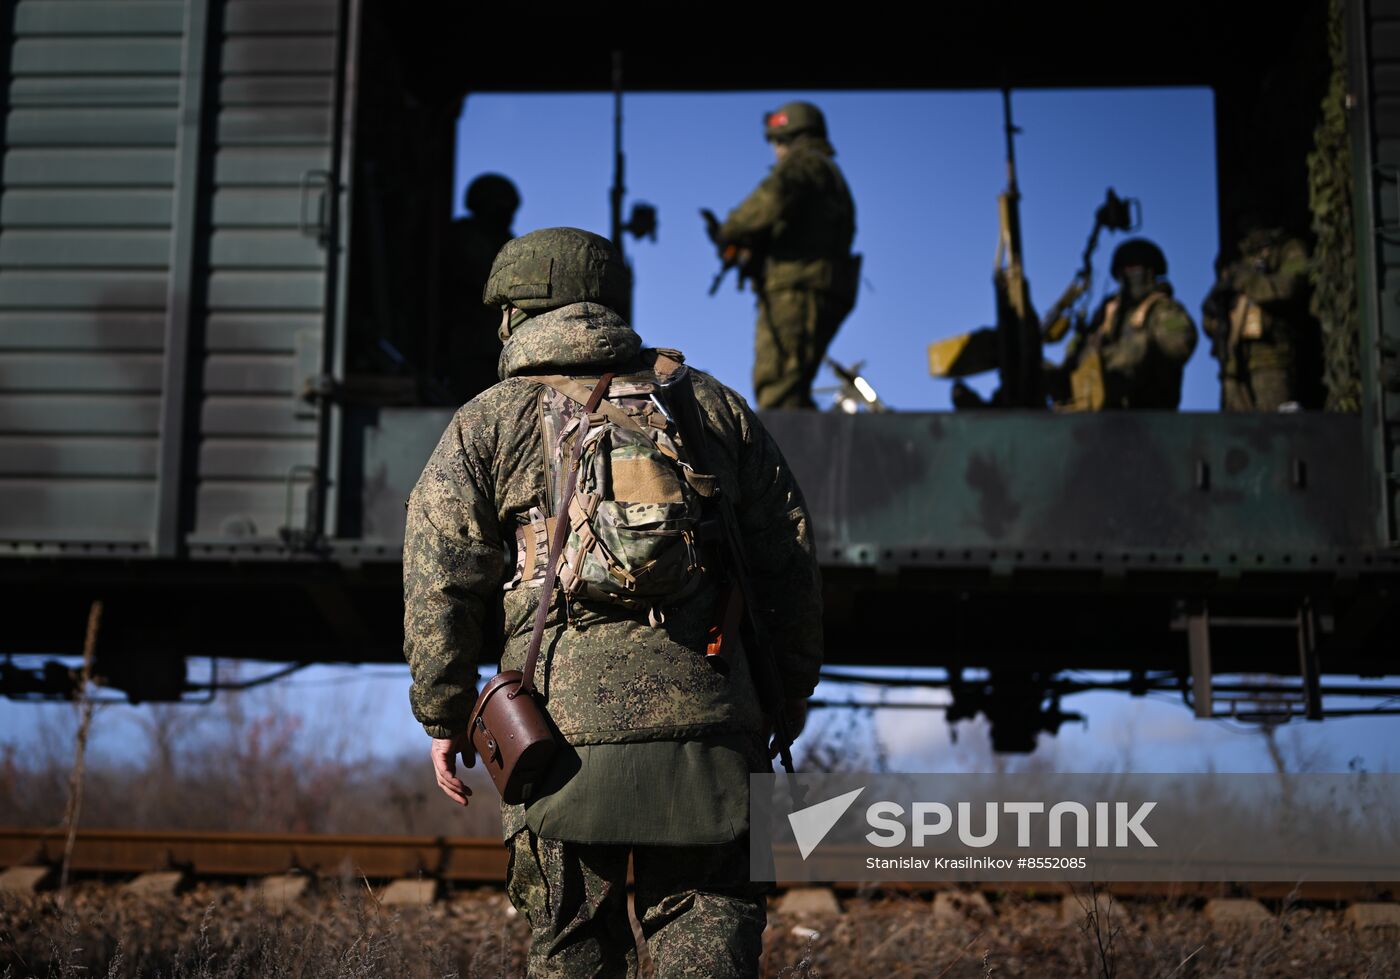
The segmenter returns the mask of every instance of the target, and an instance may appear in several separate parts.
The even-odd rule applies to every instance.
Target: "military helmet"
[[[538,230],[508,241],[497,254],[483,292],[483,303],[490,306],[510,305],[529,313],[539,313],[577,302],[595,302],[615,310],[625,307],[630,290],[630,272],[608,239],[577,228],[557,227]]]
[[[802,134],[812,134],[824,138],[827,134],[825,119],[820,109],[812,103],[801,101],[792,101],[764,115],[765,138],[771,141],[784,141]]]
[[[1130,266],[1140,266],[1150,269],[1156,277],[1164,276],[1167,272],[1167,263],[1164,253],[1156,244],[1145,238],[1136,238],[1125,241],[1117,247],[1113,255],[1111,265],[1111,275],[1115,278],[1120,278],[1124,269]]]
[[[486,173],[475,178],[467,188],[464,201],[466,209],[475,214],[514,214],[521,202],[520,195],[514,183],[504,176],[494,173]]]

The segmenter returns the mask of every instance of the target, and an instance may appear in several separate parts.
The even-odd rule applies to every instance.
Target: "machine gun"
[[[747,282],[761,283],[763,259],[754,249],[724,241],[720,233],[721,224],[713,211],[702,207],[700,214],[705,224],[707,236],[717,249],[721,263],[720,269],[712,281],[708,294],[714,296],[730,269],[737,269],[738,287],[741,291]]]
[[[1133,232],[1141,226],[1141,206],[1139,200],[1121,198],[1109,187],[1104,203],[1095,211],[1095,221],[1082,255],[1082,264],[1069,285],[1042,319],[1042,340],[1048,344],[1062,340],[1074,324],[1082,331],[1085,321],[1083,311],[1075,312],[1074,308],[1090,291],[1092,284],[1092,259],[1102,230]]]
[[[995,327],[986,327],[930,344],[928,350],[930,372],[937,377],[958,378],[997,368],[1001,383],[992,403],[999,407],[1045,407],[1045,395],[1041,367],[1041,328],[1030,299],[1029,286],[1024,270],[1019,209],[1020,195],[1016,171],[1014,137],[1020,130],[1012,122],[1010,90],[1002,90],[1007,174],[1006,189],[998,196],[999,230],[993,277],[996,299],[997,319]]]
[[[834,409],[849,414],[855,414],[862,410],[881,413],[891,410],[879,397],[872,385],[860,372],[865,363],[861,360],[849,367],[845,366],[828,356],[824,361],[836,375],[840,382],[837,387],[818,389],[819,393],[832,393],[836,394]]]
[[[614,51],[612,58],[612,77],[614,102],[613,157],[614,162],[613,181],[609,191],[610,239],[623,261],[627,263],[624,232],[631,234],[639,240],[645,238],[656,241],[659,222],[658,211],[654,205],[635,201],[627,221],[623,222],[622,214],[626,193],[625,172],[626,168],[623,144],[623,60],[621,51]],[[629,288],[627,299],[627,309],[619,310],[626,318],[630,319],[631,292]]]

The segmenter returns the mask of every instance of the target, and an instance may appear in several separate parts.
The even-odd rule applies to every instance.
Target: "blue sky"
[[[626,97],[627,199],[660,207],[660,241],[627,243],[638,277],[634,321],[648,343],[679,347],[691,360],[749,396],[754,298],[734,291],[732,278],[715,298],[705,295],[717,264],[696,212],[706,206],[722,215],[754,186],[773,162],[759,125],[763,112],[799,95],[821,104],[858,208],[857,249],[865,255],[863,293],[831,351],[841,361],[867,360],[867,374],[888,403],[902,409],[947,409],[949,384],[928,377],[925,350],[928,342],[993,320],[991,270],[997,237],[996,198],[1005,181],[1000,95],[996,93],[774,93],[709,95],[646,94]],[[1036,306],[1046,309],[1071,278],[1105,188],[1142,200],[1145,234],[1163,246],[1177,294],[1194,318],[1209,287],[1217,247],[1212,95],[1202,88],[1120,91],[1020,91],[1014,97],[1026,264]],[[611,97],[604,95],[489,95],[468,98],[459,128],[458,204],[468,180],[483,171],[503,172],[516,181],[524,199],[515,230],[568,224],[606,233],[612,168]],[[1042,739],[1039,757],[1065,770],[1268,770],[1269,759],[1258,732],[1238,725],[1195,721],[1179,701],[1088,693],[1064,704],[1089,716],[1088,726],[1066,725],[1058,739]],[[272,704],[303,704],[312,731],[329,718],[355,716],[357,728],[383,755],[422,750],[427,779],[426,738],[408,713],[406,669],[399,667],[314,667],[257,696]],[[1370,771],[1400,769],[1400,725],[1391,717],[1294,724],[1279,736],[1286,754],[1318,768],[1342,770],[1357,756]],[[875,722],[896,766],[910,770],[975,769],[986,763],[984,728],[967,723],[956,746],[937,711],[885,710]],[[99,713],[94,750],[120,755],[139,745],[138,708],[112,707]],[[0,701],[0,742],[32,740],[43,716],[62,724],[69,708],[24,706]],[[1188,366],[1184,408],[1209,411],[1217,402],[1214,366],[1202,344]],[[1120,236],[1106,236],[1096,257],[1095,302],[1106,292],[1108,259]],[[940,702],[942,694],[894,691],[892,699]],[[823,688],[827,697],[873,696],[867,689]],[[243,675],[256,675],[263,666],[248,664]]]
[[[634,323],[649,343],[681,348],[689,359],[751,397],[753,296],[735,291],[732,277],[713,299],[706,294],[717,263],[697,215],[702,206],[723,214],[745,196],[772,165],[772,152],[762,138],[761,115],[797,95],[820,104],[857,206],[856,249],[864,255],[862,294],[831,350],[839,361],[867,360],[868,375],[886,401],[901,409],[946,409],[949,384],[928,377],[925,352],[928,342],[994,320],[991,274],[997,237],[997,196],[1006,182],[1000,92],[986,92],[848,93],[638,94],[625,97],[628,201],[649,201],[661,210],[658,242],[627,242],[637,280]],[[1046,309],[1069,282],[1106,189],[1141,199],[1145,219],[1140,233],[1156,240],[1168,255],[1171,282],[1194,318],[1209,287],[1217,247],[1212,94],[1206,89],[1146,89],[1121,91],[1018,91],[1013,95],[1026,267],[1036,305]],[[468,97],[459,127],[458,204],[469,179],[484,171],[501,172],[515,180],[524,196],[515,231],[567,223],[606,234],[612,169],[610,95],[485,95]],[[1202,345],[1188,366],[1184,407],[1213,409],[1218,399],[1213,363]],[[1095,300],[1105,294],[1111,249],[1123,236],[1105,235],[1096,259]]]

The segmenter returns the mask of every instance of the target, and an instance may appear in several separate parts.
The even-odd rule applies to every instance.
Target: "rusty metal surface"
[[[454,881],[498,881],[504,878],[507,853],[499,841],[448,837],[403,837],[337,835],[83,830],[78,836],[71,867],[75,872],[127,874],[167,869],[184,869],[207,876],[264,876],[296,869],[319,874],[349,873],[372,878],[409,877],[424,874]],[[0,866],[58,862],[63,854],[64,834],[59,830],[0,829]]]

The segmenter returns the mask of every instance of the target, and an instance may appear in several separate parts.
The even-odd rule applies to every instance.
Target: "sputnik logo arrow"
[[[788,817],[801,857],[804,861],[847,811],[865,788],[860,788],[791,813]]]

